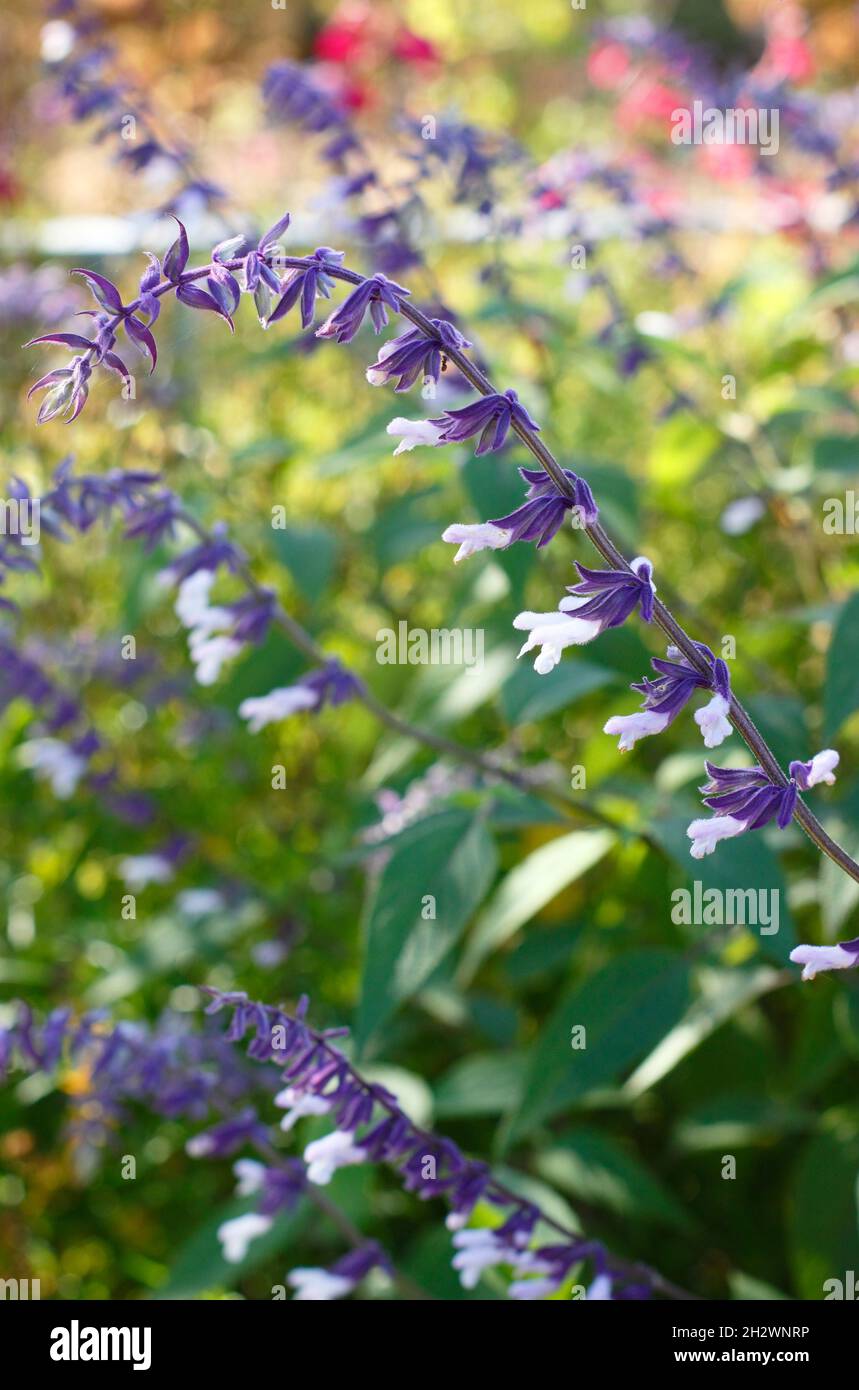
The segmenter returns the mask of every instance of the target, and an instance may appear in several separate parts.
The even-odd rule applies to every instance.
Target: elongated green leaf
[[[518,1138],[594,1090],[616,1082],[624,1071],[675,1027],[689,1000],[689,967],[681,956],[657,948],[623,953],[571,991],[559,1004],[540,1036],[532,1054],[522,1106],[511,1124],[508,1140]]]
[[[768,967],[751,969],[703,970],[698,975],[699,994],[677,1026],[668,1032],[628,1079],[624,1089],[629,1095],[638,1096],[659,1082],[692,1051],[740,1009],[767,992],[789,981],[793,977]]]
[[[553,840],[537,849],[509,872],[479,918],[465,950],[460,975],[461,984],[468,981],[488,954],[499,947],[558,894],[586,872],[604,856],[616,841],[613,832],[606,830],[576,831]]]
[[[757,1145],[771,1145],[774,1137],[803,1132],[814,1125],[814,1115],[798,1107],[770,1098],[759,1091],[731,1092],[710,1099],[689,1111],[674,1132],[674,1145],[688,1153],[714,1151],[722,1154]]]
[[[578,659],[567,661],[546,677],[535,672],[532,664],[524,659],[506,681],[501,692],[501,704],[506,719],[512,724],[519,724],[539,719],[569,705],[586,695],[618,680],[616,673]]]
[[[292,526],[271,530],[272,542],[279,559],[288,567],[297,586],[307,598],[314,600],[318,598],[330,579],[337,559],[338,549],[338,537],[327,528],[316,525],[303,526]]]
[[[479,1054],[465,1058],[459,1062],[441,1079],[436,1090],[436,1112],[439,1117],[471,1115],[500,1114],[512,1110],[519,1103],[527,1064],[526,1054],[520,1052]]]
[[[611,1137],[584,1126],[567,1132],[560,1138],[557,1145],[540,1156],[537,1163],[538,1170],[544,1178],[587,1204],[604,1207],[626,1217],[657,1221],[681,1229],[692,1226],[688,1213],[674,1198],[669,1190],[653,1176],[647,1168]]]
[[[828,655],[824,699],[824,721],[827,739],[834,738],[841,725],[859,706],[859,663],[856,659],[856,654],[859,649],[859,591],[850,597],[840,610],[833,632]]]
[[[790,696],[774,696],[769,692],[767,695],[751,695],[746,702],[747,709],[778,760],[786,765],[792,759],[798,756],[796,750],[806,748],[808,741],[804,702]]]
[[[822,855],[820,865],[820,903],[825,935],[828,940],[835,939],[859,901],[859,884],[844,873],[842,869],[829,858]],[[827,823],[827,828],[854,859],[859,850],[859,834],[855,827],[841,823],[831,824]]]
[[[697,915],[694,905],[695,883],[700,883],[700,902],[709,889],[719,889],[720,898],[712,900],[713,906],[700,922],[693,922],[692,929],[704,938],[728,923],[730,914],[739,921],[741,909],[746,918],[747,929],[759,943],[762,954],[780,964],[786,964],[797,940],[788,902],[787,887],[779,862],[764,840],[760,830],[718,844],[714,853],[702,860],[692,860],[687,832],[689,819],[683,815],[648,821],[648,831],[682,869],[685,882],[678,881],[677,888],[687,887],[692,894],[692,911]],[[754,899],[737,896],[753,889]],[[709,814],[703,806],[698,815]],[[682,904],[672,899],[678,909]]]
[[[831,1128],[813,1138],[804,1149],[794,1177],[791,1223],[793,1265],[799,1295],[809,1299],[822,1300],[837,1294],[837,1288],[827,1286],[828,1281],[848,1279],[850,1270],[859,1273],[859,1234],[857,1230],[857,1184],[859,1180],[859,1135],[853,1125],[833,1118]],[[856,1297],[851,1291],[846,1297]]]
[[[452,810],[428,818],[401,835],[379,880],[367,913],[365,961],[356,1033],[358,1044],[363,1046],[374,1031],[404,1001],[420,989],[453,946],[490,885],[496,870],[496,850],[482,820],[470,811]]]

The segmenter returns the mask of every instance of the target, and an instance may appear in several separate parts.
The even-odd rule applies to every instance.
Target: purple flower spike
[[[581,577],[581,583],[567,588],[572,595],[588,597],[588,601],[577,607],[577,617],[599,619],[602,629],[621,625],[639,603],[643,619],[647,622],[652,621],[655,589],[652,579],[652,565],[645,557],[639,557],[631,563],[631,571],[593,570],[576,561],[576,567]]]
[[[123,310],[122,299],[116,286],[109,280],[93,271],[82,268],[76,268],[68,273],[84,277],[99,306],[109,314],[115,314]]]
[[[177,513],[179,509],[175,495],[166,491],[147,502],[133,508],[127,517],[124,535],[124,539],[138,539],[143,541],[145,550],[148,554],[163,540],[172,536]]]
[[[384,1251],[374,1242],[369,1242],[352,1251],[334,1264],[330,1270],[313,1267],[295,1269],[287,1277],[287,1283],[295,1290],[294,1301],[331,1301],[345,1296],[354,1290],[371,1269],[378,1267],[390,1270],[390,1262]]]
[[[253,592],[231,604],[226,606],[227,611],[234,617],[234,622],[231,630],[233,638],[238,642],[257,644],[264,639],[273,620],[278,605],[276,594],[268,588]]]
[[[295,122],[308,132],[318,133],[331,129],[340,129],[343,125],[342,114],[328,93],[308,75],[300,64],[287,62],[273,64],[266,74],[263,87],[263,95],[272,114]],[[342,137],[348,141],[340,153],[355,146],[354,137]]]
[[[301,307],[301,323],[303,328],[309,327],[313,320],[315,301],[318,295],[329,299],[335,282],[328,272],[343,263],[345,253],[326,247],[316,248],[311,258],[312,264],[306,267],[292,269],[284,282],[282,296],[268,317],[268,325],[282,319],[300,299]]]
[[[692,841],[691,855],[698,860],[711,853],[720,841],[764,826],[775,820],[780,829],[785,828],[792,818],[797,796],[797,786],[793,780],[786,786],[774,784],[759,765],[749,769],[721,769],[706,761],[705,766],[710,779],[701,789],[705,805],[717,813],[712,818],[692,821],[686,832]]]
[[[440,430],[439,443],[460,442],[479,434],[478,443],[474,453],[478,456],[502,448],[512,424],[516,423],[533,431],[539,431],[539,426],[519,402],[517,394],[513,389],[500,394],[489,394],[461,409],[448,411],[442,416],[434,419],[430,422]]]
[[[537,541],[538,549],[547,545],[559,530],[566,512],[577,509],[579,519],[589,526],[598,519],[598,509],[590,488],[586,481],[569,470],[562,470],[574,493],[573,500],[558,492],[552,480],[540,469],[519,468],[520,475],[529,485],[525,503],[513,512],[504,517],[493,519],[492,524],[511,531],[511,543],[518,541]]]
[[[293,685],[272,690],[268,695],[246,699],[239,707],[240,716],[248,720],[249,731],[255,734],[272,722],[278,722],[301,710],[318,711],[326,705],[339,706],[360,692],[360,682],[336,660],[330,660],[325,666],[308,673]]]
[[[471,343],[447,320],[434,319],[432,323],[437,335],[433,340],[416,327],[384,344],[379,352],[377,361],[367,369],[366,376],[369,383],[374,386],[386,384],[397,379],[395,391],[406,392],[420,378],[424,384],[429,381],[437,384],[446,364],[446,351],[470,347]]]
[[[217,523],[212,529],[211,538],[187,551],[166,567],[165,573],[177,584],[181,583],[199,570],[216,570],[223,564],[233,573],[238,569],[244,558],[241,552],[227,538],[226,526],[222,523]]]
[[[821,782],[832,786],[835,781],[834,771],[840,760],[839,754],[834,749],[827,749],[815,755],[809,762],[792,761],[789,766],[789,772],[801,791],[806,791]]]
[[[217,314],[227,322],[231,332],[235,331],[231,315],[224,306],[225,297],[221,295],[219,285],[215,295],[203,290],[196,286],[188,283],[181,283],[176,292],[178,300],[187,306],[198,310],[213,312]],[[153,359],[153,371],[155,364]]]
[[[272,263],[278,253],[277,238],[289,226],[290,216],[287,212],[262,237],[255,248],[251,249],[244,258],[245,289],[253,294],[260,322],[265,326],[268,320],[271,304],[271,295],[281,292],[281,281]],[[216,249],[223,255],[227,243]]]
[[[187,265],[190,252],[186,229],[179,219],[174,217],[179,229],[179,235],[168,250],[164,258],[163,265],[164,274],[173,284],[178,283]]]
[[[234,1152],[246,1143],[255,1141],[264,1142],[268,1139],[268,1132],[265,1126],[258,1120],[257,1113],[253,1108],[248,1108],[237,1115],[192,1138],[186,1145],[187,1152],[193,1157],[204,1157],[221,1158]]]
[[[548,613],[522,612],[514,619],[513,628],[529,632],[529,637],[519,653],[520,657],[537,646],[542,648],[533,665],[539,674],[546,674],[559,664],[562,652],[567,646],[586,644],[608,628],[621,625],[638,605],[645,621],[652,621],[655,591],[650,561],[639,556],[632,563],[629,571],[591,570],[576,562],[582,582],[567,589],[571,597],[562,599],[557,611]]]
[[[831,785],[835,780],[834,769],[840,760],[836,750],[826,749],[816,755],[808,762],[792,761],[789,766],[790,780],[787,785],[774,784],[760,766],[742,770],[718,768],[709,763],[705,764],[710,780],[701,790],[704,794],[704,804],[717,813],[713,818],[693,821],[686,832],[692,841],[691,853],[693,858],[701,858],[712,852],[719,841],[763,826],[775,820],[780,829],[784,829],[792,818],[799,790],[807,790],[821,781]],[[831,966],[820,965],[816,968],[836,968]]]
[[[322,338],[333,338],[339,343],[349,342],[356,335],[368,310],[377,334],[388,324],[387,306],[397,313],[402,299],[409,296],[410,291],[379,273],[363,281],[352,292],[317,331],[316,336]]]
[[[584,525],[594,524],[599,512],[587,482],[567,469],[563,473],[574,494],[572,499],[558,492],[553,482],[543,471],[519,468],[520,475],[529,485],[526,500],[519,508],[503,517],[475,525],[455,524],[443,531],[442,540],[460,547],[454,558],[455,564],[482,549],[503,549],[519,541],[536,541],[539,548],[547,545],[559,530],[566,513],[575,511]]]
[[[604,732],[619,736],[619,748],[621,752],[630,750],[638,739],[660,733],[670,725],[698,689],[712,690],[714,696],[705,707],[694,714],[695,721],[701,729],[705,744],[708,748],[718,746],[733,730],[727,718],[730,707],[730,679],[726,663],[702,643],[695,643],[697,649],[708,663],[709,672],[705,675],[692,666],[674,646],[668,648],[667,659],[654,658],[651,663],[661,678],[657,680],[646,678],[630,687],[644,696],[643,708],[637,713],[626,716],[612,716],[604,726]]]

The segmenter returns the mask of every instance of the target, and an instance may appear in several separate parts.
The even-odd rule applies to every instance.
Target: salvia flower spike
[[[582,582],[568,588],[570,597],[562,599],[557,610],[549,613],[521,612],[514,620],[513,627],[530,635],[519,653],[520,657],[537,647],[541,648],[533,665],[538,674],[548,674],[557,666],[566,647],[590,642],[603,631],[622,624],[638,606],[645,621],[652,621],[655,588],[652,578],[652,566],[645,557],[637,557],[632,563],[629,571],[611,570],[591,570],[576,562]]]

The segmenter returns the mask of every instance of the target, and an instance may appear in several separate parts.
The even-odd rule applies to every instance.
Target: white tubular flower
[[[703,708],[694,713],[694,720],[701,730],[705,746],[710,749],[719,746],[732,732],[732,726],[727,718],[730,707],[729,702],[721,694],[715,694]]]
[[[287,1277],[288,1284],[296,1290],[293,1301],[330,1301],[338,1299],[351,1292],[355,1285],[353,1281],[343,1276],[334,1274],[323,1268],[299,1267],[290,1272]]]
[[[506,1263],[515,1265],[523,1252],[498,1240],[493,1230],[481,1228],[458,1231],[452,1239],[457,1252],[452,1261],[452,1267],[458,1271],[461,1285],[467,1289],[473,1289],[477,1284],[483,1271],[497,1264]]]
[[[287,1087],[276,1096],[274,1102],[276,1106],[288,1109],[288,1113],[284,1115],[280,1123],[280,1128],[286,1132],[292,1129],[298,1120],[306,1116],[326,1114],[330,1109],[332,1104],[322,1097],[309,1093],[304,1093],[292,1087]]]
[[[802,980],[806,981],[814,979],[817,973],[833,970],[855,968],[859,963],[859,938],[830,946],[817,946],[802,944],[790,952],[790,961],[803,965]]]
[[[215,579],[214,571],[204,569],[195,571],[180,583],[173,609],[185,629],[195,628],[205,623],[210,612],[219,610],[211,610],[209,604],[209,595]]]
[[[388,379],[387,373],[379,370],[376,364],[367,367],[365,375],[369,384],[373,386],[384,385]],[[399,346],[396,339],[390,339],[381,346],[377,355],[377,363],[383,362],[397,350]],[[391,424],[397,424],[401,421],[395,420]],[[388,433],[393,432],[389,426]]]
[[[532,1301],[545,1298],[554,1293],[558,1287],[558,1280],[554,1278],[541,1278],[527,1279],[512,1281],[507,1290],[508,1297],[518,1301]]]
[[[504,549],[509,543],[512,532],[496,526],[490,522],[476,524],[455,524],[448,526],[442,534],[442,540],[448,543],[458,545],[459,549],[454,557],[454,563],[458,563],[462,560],[485,549]]]
[[[195,629],[189,639],[189,651],[195,667],[195,679],[203,686],[211,686],[217,681],[223,664],[238,655],[242,649],[242,644],[224,635],[204,636],[202,629]]]
[[[119,861],[118,871],[126,886],[132,891],[140,891],[152,883],[165,884],[174,877],[174,867],[170,860],[159,854],[144,854],[136,856],[125,856]]]
[[[233,1165],[233,1172],[238,1180],[236,1195],[242,1197],[252,1195],[261,1189],[266,1171],[265,1165],[255,1160],[249,1159],[239,1159]]]
[[[571,596],[560,601],[559,610],[547,613],[522,612],[512,621],[515,629],[529,632],[528,639],[518,653],[519,657],[539,646],[541,650],[534,662],[534,669],[540,674],[547,674],[559,664],[563,650],[568,646],[586,644],[601,632],[601,622],[591,619],[579,619],[569,615],[587,600]]]
[[[518,1278],[511,1283],[507,1290],[508,1296],[518,1301],[533,1301],[547,1297],[558,1289],[562,1281],[550,1262],[542,1258],[535,1252],[525,1250],[519,1252],[515,1262],[515,1275],[522,1276],[529,1274],[541,1277],[529,1278]]]
[[[606,734],[619,736],[618,749],[622,752],[631,750],[639,739],[660,733],[670,724],[670,716],[644,710],[627,716],[613,716],[605,724],[603,730]]]
[[[645,621],[652,621],[655,587],[652,577],[652,564],[644,557],[637,557],[631,563],[630,570],[590,570],[576,562],[581,579],[568,595],[559,602],[557,611],[550,613],[523,612],[512,623],[516,629],[530,631],[530,637],[520,651],[519,657],[536,646],[542,647],[533,667],[540,674],[546,674],[556,666],[565,647],[589,642],[607,628],[620,625],[638,607]]]
[[[312,1142],[304,1150],[304,1161],[308,1165],[307,1176],[310,1181],[319,1185],[327,1185],[338,1168],[366,1162],[366,1152],[354,1144],[353,1135],[347,1131],[336,1130],[323,1138]]]
[[[400,442],[394,452],[395,456],[407,451],[411,451],[417,446],[438,446],[441,441],[442,429],[430,420],[411,421],[397,416],[387,427],[387,433],[395,437],[400,436]]]
[[[81,778],[87,770],[87,760],[78,755],[60,739],[46,737],[29,740],[17,750],[17,760],[21,766],[28,768],[41,780],[48,781],[55,796],[63,800],[70,798],[74,793]]]
[[[175,901],[180,911],[189,916],[207,915],[224,908],[224,899],[219,891],[212,889],[186,889],[178,894]]]
[[[811,760],[810,769],[807,776],[807,786],[810,788],[822,782],[828,785],[834,785],[836,779],[834,770],[840,762],[840,757],[837,751],[832,749],[826,749],[815,755]]]
[[[175,612],[188,632],[189,652],[195,667],[195,678],[200,685],[209,686],[215,683],[225,662],[232,659],[242,651],[242,644],[222,634],[233,625],[234,618],[228,609],[209,605],[209,595],[216,576],[212,570],[197,570],[181,583],[174,607]]]
[[[746,828],[746,823],[728,815],[698,819],[692,822],[687,829],[687,835],[693,841],[690,851],[692,858],[700,859],[713,852],[716,846],[721,840],[734,837],[744,832]]]
[[[222,1245],[223,1258],[229,1263],[239,1263],[244,1259],[251,1242],[267,1232],[271,1228],[272,1218],[256,1213],[248,1213],[222,1223],[218,1228],[217,1235]]]
[[[278,722],[299,711],[314,708],[318,703],[318,695],[313,691],[300,685],[278,688],[264,696],[245,699],[239,706],[239,715],[248,721],[249,732],[258,733],[270,723]]]

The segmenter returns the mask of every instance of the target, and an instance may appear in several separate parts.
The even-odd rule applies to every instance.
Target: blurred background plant
[[[66,544],[44,534],[37,570],[5,569],[0,685],[1,1018],[21,996],[40,1014],[63,1005],[153,1027],[166,1011],[196,1028],[200,984],[276,1002],[311,993],[317,1026],[356,1022],[363,1069],[395,1090],[417,1123],[438,1126],[549,1210],[704,1297],[823,1297],[823,1282],[857,1266],[859,983],[849,972],[801,988],[787,957],[794,942],[856,935],[856,889],[793,828],[725,844],[701,866],[690,861],[684,826],[698,812],[702,746],[689,719],[622,759],[601,728],[662,649],[631,623],[544,679],[516,665],[511,619],[525,604],[543,609],[592,557],[566,529],[546,551],[520,546],[452,567],[444,526],[504,514],[521,501],[520,446],[477,460],[468,448],[391,455],[390,417],[436,411],[364,385],[377,343],[366,328],[347,349],[239,314],[233,340],[220,323],[165,305],[157,374],[137,377],[132,400],[103,381],[77,424],[37,427],[24,398],[34,361],[19,345],[37,332],[78,328],[89,296],[63,269],[90,264],[125,288],[172,238],[168,209],[187,222],[194,257],[234,230],[258,234],[289,206],[288,255],[326,244],[411,286],[416,303],[456,320],[502,387],[515,387],[565,466],[586,477],[628,553],[647,553],[693,635],[730,654],[731,678],[783,762],[836,741],[842,756],[838,786],[817,811],[851,852],[859,851],[859,607],[852,493],[856,480],[857,125],[855,7],[748,0],[576,8],[555,1],[244,7],[112,2],[4,15],[4,134],[0,143],[3,496],[17,476],[39,497],[70,450],[78,473],[157,472],[204,527],[222,522],[290,614],[402,716],[486,753],[503,749],[561,791],[584,768],[572,816],[381,728],[360,703],[284,721],[251,738],[236,712],[241,700],[291,683],[308,664],[277,629],[205,689],[195,683],[182,628],[158,576],[176,550],[166,541],[149,553],[109,522]],[[240,1265],[225,1264],[214,1230],[235,1207],[229,1162],[195,1164],[184,1151],[194,1125],[132,1106],[112,1121],[97,1157],[64,1127],[69,1103],[89,1082],[72,1066],[11,1081],[0,1093],[0,1273],[41,1279],[43,1297],[267,1296],[289,1266],[328,1264],[343,1248],[319,1218],[283,1221]],[[449,1234],[383,1174],[356,1166],[338,1173],[330,1189],[349,1218],[425,1290],[442,1298],[503,1296],[502,1280],[463,1292],[450,1268]],[[670,111],[692,102],[778,107],[780,150],[672,144]],[[779,934],[674,923],[671,893],[698,878],[707,886],[779,890]],[[411,628],[481,627],[487,656],[479,672],[376,663],[377,633],[406,620]],[[72,725],[45,726],[46,680],[54,717],[70,701],[88,769],[69,793],[40,770],[33,742]],[[455,926],[447,953],[422,973],[395,974],[414,929],[414,903],[427,893],[445,901]],[[843,535],[824,527],[827,499],[844,499]],[[441,406],[463,402],[462,381],[442,378]],[[574,1024],[589,1028],[588,1051],[570,1053]]]

